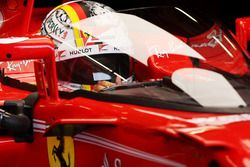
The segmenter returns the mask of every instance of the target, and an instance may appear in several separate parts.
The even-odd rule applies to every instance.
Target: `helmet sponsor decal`
[[[48,155],[50,167],[74,167],[75,165],[75,158],[74,147],[74,143],[72,137],[64,136],[59,137],[47,137]]]
[[[55,13],[55,15],[58,20],[59,21],[66,26],[70,26],[71,20],[70,19],[64,10],[59,9],[59,11],[58,9]]]
[[[55,13],[50,16],[52,17],[49,17],[45,23],[45,24],[44,28],[48,35],[55,39],[61,41],[59,40],[63,40],[66,39],[69,33],[68,33],[70,29],[70,28],[67,27],[57,19],[58,18],[54,16],[56,15]]]
[[[95,39],[90,37],[86,44],[86,46],[81,48],[77,48],[73,47],[75,45],[71,44],[75,41],[66,41],[66,42],[61,44],[58,49],[57,52],[56,57],[56,61],[62,61],[75,58],[81,57],[94,55],[101,54],[118,53],[122,53],[120,50],[110,45],[105,44],[102,42],[95,41],[97,40]]]

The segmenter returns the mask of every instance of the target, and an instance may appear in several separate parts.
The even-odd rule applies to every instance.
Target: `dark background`
[[[234,31],[235,25],[235,20],[237,17],[250,16],[250,5],[246,4],[248,0],[92,0],[95,1],[100,2],[112,7],[116,10],[129,8],[147,6],[154,5],[175,4],[181,4],[197,11],[201,11],[205,13],[205,14],[209,16],[218,18],[228,27]],[[37,6],[44,6],[48,4],[49,3],[54,6],[61,4],[61,0],[36,0],[35,2]]]
[[[221,20],[222,20],[222,22],[230,28],[230,29],[235,30],[235,19],[239,17],[249,16],[250,18],[250,5],[247,4],[247,1],[249,4],[249,0],[192,0],[190,1],[191,5],[190,6],[197,9],[197,8],[204,11],[205,12],[214,15]]]
[[[192,9],[203,12],[207,15],[213,17],[215,17],[221,20],[227,26],[234,31],[235,27],[235,19],[239,17],[248,16],[250,17],[250,5],[246,4],[250,1],[248,0],[96,0],[105,4],[112,6],[118,9],[140,6],[145,6],[153,4],[157,4],[161,5],[166,4],[182,4],[183,6],[187,6]]]

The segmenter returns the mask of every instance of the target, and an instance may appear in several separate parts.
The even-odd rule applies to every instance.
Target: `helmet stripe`
[[[75,10],[78,15],[80,20],[85,19],[87,17],[84,10],[81,8],[80,4],[76,3],[69,3],[71,4],[67,4],[69,5]]]
[[[69,5],[64,5],[66,6],[61,6],[61,9],[65,11],[68,15],[70,19],[73,24],[79,22],[80,20],[76,12],[73,7]],[[77,48],[85,46],[84,45],[84,43],[82,38],[81,37],[81,33],[79,29],[74,27],[73,26],[73,30],[75,38]]]
[[[85,3],[78,3],[82,9],[85,13],[87,17],[91,17],[90,12],[88,6],[87,8]]]
[[[85,11],[83,10],[80,4],[80,2],[76,3],[73,3],[69,4],[76,12],[77,13],[80,20],[87,18]],[[83,37],[83,42],[84,44],[82,45],[86,45],[85,44],[87,40],[89,35],[85,33],[81,30],[80,31],[80,35],[82,39]]]

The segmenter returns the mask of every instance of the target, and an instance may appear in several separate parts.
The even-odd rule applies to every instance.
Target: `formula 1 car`
[[[194,13],[180,6],[147,6],[116,11],[100,3],[91,1],[55,1],[47,4],[32,0],[6,0],[0,2],[0,146],[0,166],[9,167],[24,166],[29,167],[40,166],[63,167],[100,166],[104,167],[143,166],[206,166],[210,167],[229,166],[250,166],[250,135],[247,128],[250,124],[250,89],[249,56],[247,45],[250,38],[250,18],[241,18],[236,21],[236,36],[219,22]],[[91,89],[104,80],[114,83],[98,91]]]

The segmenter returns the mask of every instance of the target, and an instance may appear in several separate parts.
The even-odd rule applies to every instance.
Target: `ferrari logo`
[[[74,145],[72,137],[48,137],[47,139],[48,151],[48,155],[49,159],[50,167],[74,167],[75,165],[75,164]]]

